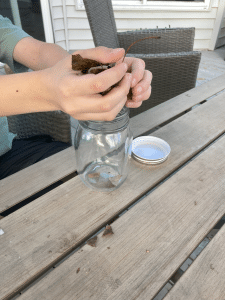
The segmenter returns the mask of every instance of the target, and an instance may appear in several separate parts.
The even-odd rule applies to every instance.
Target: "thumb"
[[[88,49],[75,51],[72,55],[79,54],[84,58],[92,59],[104,64],[111,63],[115,63],[122,59],[125,54],[125,50],[123,48],[119,48],[113,49],[101,46],[99,47]]]

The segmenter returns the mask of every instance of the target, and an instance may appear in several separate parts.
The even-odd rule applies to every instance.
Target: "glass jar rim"
[[[119,112],[114,120],[110,121],[94,121],[90,120],[86,121],[79,121],[79,123],[82,127],[87,128],[94,131],[101,131],[105,133],[110,133],[118,131],[121,131],[122,129],[127,127],[129,123],[129,110],[128,108],[124,106],[120,112]]]

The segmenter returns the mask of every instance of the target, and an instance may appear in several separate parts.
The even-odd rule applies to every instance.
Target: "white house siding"
[[[212,45],[213,34],[215,34],[215,25],[217,16],[219,0],[213,0],[212,9],[208,11],[164,11],[138,10],[114,10],[117,28],[119,32],[144,28],[195,27],[196,29],[195,36],[194,49],[197,50],[210,49]],[[92,36],[86,14],[85,10],[76,10],[76,0],[49,0],[50,2],[55,41],[55,43],[70,51],[82,49],[86,49],[94,47]]]

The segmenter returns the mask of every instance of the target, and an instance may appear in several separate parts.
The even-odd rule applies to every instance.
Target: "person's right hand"
[[[131,83],[131,74],[126,74],[127,68],[127,64],[121,63],[113,67],[98,74],[86,74],[82,76],[76,75],[76,71],[72,71],[72,56],[70,55],[50,68],[43,70],[47,76],[44,80],[47,87],[49,102],[55,106],[56,110],[60,110],[70,115],[76,119],[81,120],[110,121],[114,119],[126,103]],[[124,49],[112,49],[104,47],[99,47],[91,49],[78,51],[72,54],[79,54],[84,58],[89,58],[103,63],[113,63],[119,61],[123,56],[125,52]],[[118,86],[113,88],[107,95],[103,96],[99,93],[104,91],[120,81],[121,81]]]

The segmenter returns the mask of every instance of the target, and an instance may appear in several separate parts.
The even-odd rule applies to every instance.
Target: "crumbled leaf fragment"
[[[77,273],[79,273],[80,269],[79,267],[76,272]]]
[[[103,236],[108,236],[114,234],[110,225],[107,225],[104,231],[102,236],[105,237]]]
[[[96,236],[92,238],[87,241],[87,244],[93,247],[96,247],[97,237],[98,236]]]

